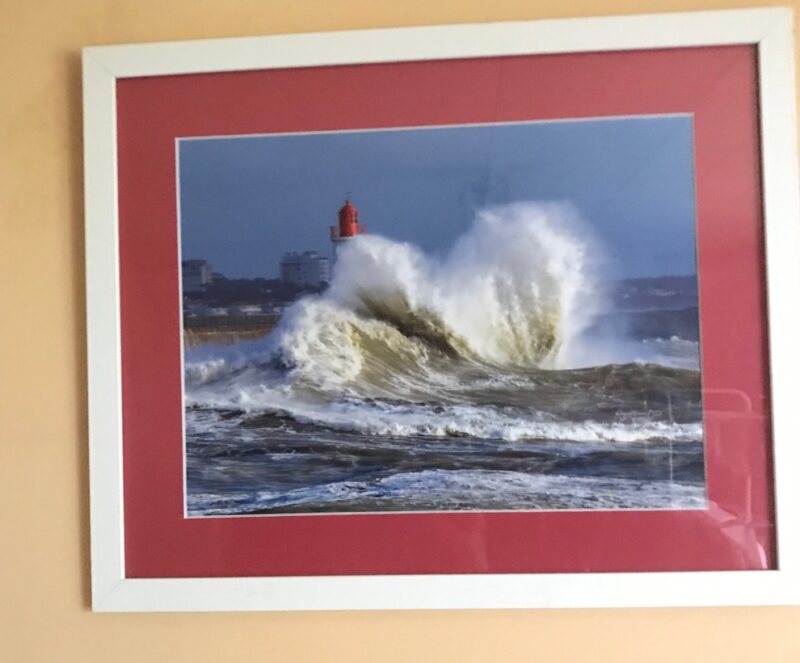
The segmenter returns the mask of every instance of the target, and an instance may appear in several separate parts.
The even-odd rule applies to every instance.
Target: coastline
[[[262,338],[275,328],[280,319],[280,315],[260,315],[256,316],[223,316],[183,317],[183,335],[185,347],[194,347],[207,344],[230,345],[246,340],[252,340]]]

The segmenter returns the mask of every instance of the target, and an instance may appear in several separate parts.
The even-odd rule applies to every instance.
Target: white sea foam
[[[639,481],[617,478],[603,478],[532,474],[509,471],[462,470],[422,470],[366,481],[349,480],[300,488],[283,492],[263,491],[221,495],[202,493],[188,495],[190,512],[206,515],[223,515],[263,509],[328,505],[335,512],[337,503],[378,501],[403,504],[408,509],[424,508],[426,504],[439,510],[463,510],[463,503],[481,504],[481,509],[579,509],[660,508],[702,509],[707,506],[702,486],[665,481]]]
[[[555,440],[562,441],[636,443],[651,440],[669,440],[677,443],[697,441],[702,438],[702,425],[698,423],[676,423],[638,420],[611,422],[586,421],[576,422],[560,420],[550,415],[482,405],[448,405],[398,404],[375,401],[345,400],[323,403],[297,399],[289,392],[262,387],[236,390],[226,393],[201,393],[189,400],[188,405],[201,404],[205,406],[240,409],[246,412],[276,414],[296,421],[330,429],[377,436],[404,437],[444,437],[465,436],[477,439],[513,441],[528,440]]]
[[[521,203],[482,211],[471,228],[446,255],[436,260],[410,245],[372,235],[359,236],[342,247],[331,286],[323,295],[304,297],[291,306],[269,338],[226,347],[188,349],[185,368],[187,405],[269,412],[326,428],[378,436],[417,437],[467,436],[480,439],[514,440],[554,440],[638,442],[653,439],[688,441],[701,439],[701,425],[667,423],[658,419],[572,422],[505,404],[520,405],[513,395],[541,388],[535,377],[537,371],[607,363],[611,351],[616,361],[648,361],[647,357],[672,355],[667,364],[690,366],[697,347],[677,339],[667,345],[618,344],[613,348],[587,340],[585,334],[606,300],[598,285],[602,251],[570,207]]]
[[[230,362],[221,357],[217,357],[206,360],[196,360],[191,362],[187,362],[185,368],[185,377],[187,384],[198,385],[207,383],[227,373],[230,369]]]

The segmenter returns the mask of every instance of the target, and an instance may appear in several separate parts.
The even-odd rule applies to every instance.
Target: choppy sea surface
[[[379,237],[360,237],[341,252],[329,290],[294,303],[268,338],[226,346],[195,346],[185,350],[185,404],[186,512],[190,516],[411,511],[579,509],[688,509],[705,507],[703,430],[697,332],[696,283],[690,279],[644,280],[600,292],[585,242],[552,208],[518,206],[485,212],[446,257],[433,260],[410,246]]]

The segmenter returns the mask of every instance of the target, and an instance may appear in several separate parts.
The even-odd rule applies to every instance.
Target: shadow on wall
[[[65,71],[62,80],[67,87],[67,108],[56,107],[58,111],[67,113],[66,123],[70,157],[66,169],[69,187],[69,205],[68,212],[69,234],[68,238],[72,262],[69,273],[70,291],[75,299],[73,303],[73,338],[75,343],[74,354],[76,358],[75,392],[83,395],[77,423],[79,429],[73,437],[78,446],[76,450],[78,496],[81,550],[81,597],[83,608],[91,609],[91,577],[88,432],[87,365],[86,335],[84,206],[83,151],[81,56],[79,51],[70,51],[65,54],[63,65]]]

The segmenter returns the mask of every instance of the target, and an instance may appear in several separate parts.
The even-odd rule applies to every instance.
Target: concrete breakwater
[[[191,347],[209,343],[226,344],[232,344],[242,340],[248,340],[260,338],[267,335],[277,324],[280,319],[280,314],[266,314],[262,315],[230,316],[197,316],[185,317],[183,321],[184,342],[187,347]]]

